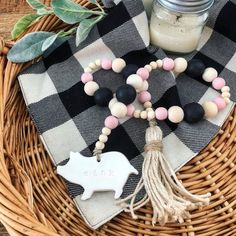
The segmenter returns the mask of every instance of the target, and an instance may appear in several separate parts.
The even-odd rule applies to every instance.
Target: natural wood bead
[[[149,101],[147,102],[146,102],[142,105],[144,105],[144,108],[151,108],[152,107],[152,103]]]
[[[218,75],[218,73],[214,68],[210,67],[208,68],[206,68],[202,76],[203,80],[207,82],[212,82]]]
[[[147,112],[152,111],[153,111],[153,108],[150,108],[150,107],[146,109]]]
[[[224,98],[230,98],[231,96],[232,95],[228,92],[224,92],[220,95]]]
[[[120,102],[118,102],[113,105],[112,106],[110,110],[112,115],[118,118],[124,118],[126,116],[127,112],[127,106],[124,104]]]
[[[147,119],[147,112],[146,111],[143,111],[140,113],[140,117],[143,119]]]
[[[152,70],[152,69],[151,65],[146,65],[145,67],[150,73]]]
[[[154,61],[153,60],[150,64],[150,65],[152,68],[153,69],[157,69],[157,63]]]
[[[181,57],[177,58],[174,60],[175,65],[174,70],[174,72],[179,73],[180,73],[184,72],[187,68],[188,64],[186,59]]]
[[[97,148],[95,149],[102,150],[105,148],[105,144],[103,142],[99,141],[97,141],[95,147]]]
[[[227,97],[224,97],[224,99],[226,103],[227,104],[228,104],[232,101]]]
[[[223,86],[221,90],[222,94],[224,92],[229,92],[230,91],[230,87],[229,86],[225,86],[224,87]]]
[[[85,73],[91,73],[92,71],[93,70],[89,67],[86,67],[84,70]]]
[[[133,74],[131,75],[127,78],[126,83],[132,86],[137,90],[140,90],[142,88],[143,84],[143,80],[139,75]]]
[[[99,89],[99,85],[94,81],[90,81],[86,83],[84,87],[84,89],[85,93],[89,96],[93,96],[95,92]]]
[[[91,62],[89,65],[90,68],[93,69],[93,70],[97,68],[97,65],[95,63]]]
[[[96,66],[99,67],[101,66],[101,61],[102,60],[98,59],[95,61]]]
[[[183,109],[181,107],[177,106],[173,106],[169,108],[168,113],[168,119],[173,123],[181,123],[179,122],[183,121],[184,115]]]
[[[155,117],[155,112],[152,110],[150,110],[147,112],[147,116],[148,120],[153,120]]]
[[[117,58],[113,60],[112,65],[112,70],[117,73],[120,73],[125,67],[126,66],[126,62],[121,58]]]
[[[118,102],[119,101],[115,98],[111,99],[108,106],[110,110],[111,108],[114,104]]]
[[[107,136],[111,134],[111,129],[110,129],[106,127],[105,126],[102,130],[102,134],[106,135]]]
[[[156,61],[157,65],[158,68],[162,68],[163,65],[163,61],[159,59]]]
[[[141,111],[139,110],[135,110],[133,116],[136,118],[140,118],[140,115]]]
[[[149,87],[149,83],[145,80],[144,80],[141,88],[140,91],[147,91]]]
[[[217,105],[213,102],[209,101],[205,102],[204,101],[203,105],[202,105],[205,112],[205,117],[207,118],[211,118],[215,117],[218,113],[218,109]]]
[[[106,143],[108,140],[108,136],[104,134],[101,134],[99,137],[99,141],[104,142],[102,143]]]

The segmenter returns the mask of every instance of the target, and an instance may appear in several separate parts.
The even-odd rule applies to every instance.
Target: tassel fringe
[[[190,217],[189,210],[195,209],[197,207],[209,204],[210,193],[203,195],[194,195],[187,191],[177,178],[173,170],[168,162],[165,158],[162,151],[162,131],[156,124],[156,122],[150,122],[150,127],[146,131],[146,135],[145,156],[142,169],[142,176],[133,193],[124,199],[116,202],[124,207],[126,212],[130,212],[133,218],[137,220],[138,216],[134,212],[150,201],[153,209],[153,216],[152,221],[153,225],[159,222],[161,226],[168,222],[175,222],[177,221],[182,222]],[[145,187],[146,192],[145,196],[140,201],[136,202],[137,195]]]

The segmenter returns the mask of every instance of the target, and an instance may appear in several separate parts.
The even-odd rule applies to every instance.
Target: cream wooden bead
[[[96,149],[101,150],[103,150],[105,148],[105,144],[103,142],[99,141],[97,141],[95,145]]]
[[[106,143],[108,140],[108,136],[104,134],[101,134],[99,137],[99,141],[103,142],[101,143]]]
[[[139,110],[135,110],[133,116],[136,118],[140,118],[141,111]]]
[[[228,86],[223,86],[221,90],[222,94],[224,92],[229,92],[230,91],[230,87]]]
[[[112,115],[118,118],[124,118],[127,114],[127,109],[126,105],[120,102],[115,103],[113,106],[112,106],[110,110]]]
[[[146,111],[142,111],[140,114],[141,119],[147,119],[147,112]]]
[[[121,58],[117,58],[113,60],[112,65],[112,70],[117,73],[120,73],[125,67],[126,66],[126,62]]]
[[[230,98],[231,96],[232,95],[228,92],[224,92],[220,95],[224,98]]]
[[[228,104],[232,101],[228,98],[226,97],[224,97],[224,98],[224,99],[227,105]]]
[[[214,68],[210,67],[208,68],[206,68],[202,76],[203,80],[207,82],[212,82],[218,75],[218,73]]]
[[[205,117],[207,118],[211,118],[215,117],[218,113],[218,109],[217,105],[213,102],[209,101],[205,102],[204,102],[202,106],[205,112]]]
[[[153,111],[153,108],[150,107],[146,109],[147,112],[152,111]]]
[[[177,106],[173,106],[169,108],[168,111],[168,118],[171,122],[176,123],[181,123],[179,122],[183,121],[184,115],[183,109],[181,107]]]
[[[147,114],[148,121],[149,120],[153,120],[155,117],[155,112],[153,110],[149,110]]]
[[[180,73],[184,72],[187,68],[188,64],[186,59],[181,57],[177,58],[174,60],[175,65],[174,70],[174,72],[179,73]]]
[[[152,68],[153,69],[157,69],[157,63],[154,61],[153,60],[150,64],[150,65]]]
[[[145,65],[145,67],[150,73],[152,70],[152,69],[151,65]]]
[[[131,75],[127,78],[126,83],[132,86],[137,90],[140,90],[142,88],[143,84],[143,80],[139,75],[133,74]]]
[[[147,80],[144,80],[141,88],[140,91],[147,91],[149,87],[149,82],[148,84]]]
[[[111,99],[108,106],[110,110],[111,108],[114,104],[118,102],[119,101],[115,98]]]
[[[89,67],[86,67],[84,70],[85,73],[91,73],[92,71],[93,70]]]
[[[101,59],[97,59],[95,62],[95,63],[97,66],[98,67],[102,66],[101,65]]]
[[[111,129],[110,129],[106,127],[105,126],[102,130],[102,134],[106,135],[107,136],[111,134]]]
[[[163,64],[163,61],[159,59],[155,62],[157,62],[157,66],[158,68],[162,68]]]
[[[91,62],[89,65],[90,68],[94,70],[98,67],[97,66],[95,63]]]
[[[152,107],[152,103],[149,101],[147,102],[146,102],[142,105],[144,105],[144,108],[151,108]]]
[[[99,85],[94,81],[90,81],[86,83],[84,87],[84,89],[85,93],[89,96],[93,96],[95,92],[99,89]]]

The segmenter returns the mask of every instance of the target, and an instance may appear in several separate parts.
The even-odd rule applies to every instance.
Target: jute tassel
[[[190,216],[188,211],[200,206],[209,204],[210,193],[203,195],[194,195],[187,191],[176,176],[170,165],[165,158],[162,151],[162,131],[157,125],[155,121],[150,121],[150,127],[146,131],[146,135],[145,156],[142,169],[142,176],[133,194],[119,201],[118,203],[125,207],[125,211],[130,212],[133,218],[138,218],[134,212],[150,201],[153,209],[153,216],[152,220],[153,226],[157,221],[162,225],[168,222],[177,222],[175,221],[183,222],[183,220],[189,218]],[[136,202],[137,195],[144,187],[147,193],[141,201]]]

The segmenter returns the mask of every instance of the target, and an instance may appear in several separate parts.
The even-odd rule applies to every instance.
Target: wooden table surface
[[[0,0],[0,37],[3,37],[4,39],[8,39],[12,38],[10,33],[12,28],[17,20],[21,17],[27,13],[31,12],[32,10],[27,4],[25,0]],[[8,235],[4,227],[0,224],[0,236],[8,236]]]

